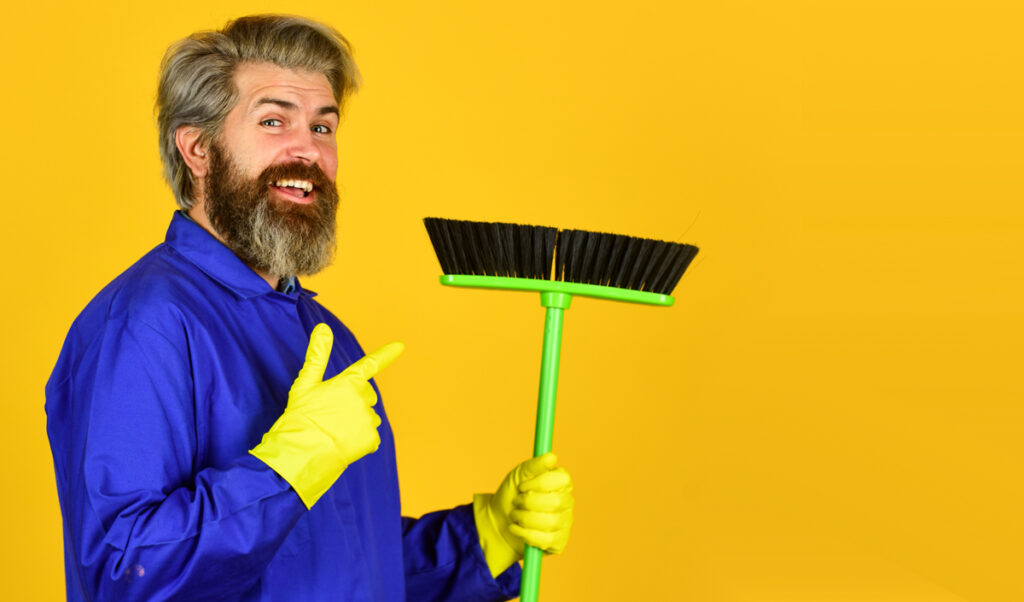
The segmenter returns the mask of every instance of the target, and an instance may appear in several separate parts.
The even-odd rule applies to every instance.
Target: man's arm
[[[186,346],[137,321],[119,319],[107,322],[102,332],[63,355],[47,391],[48,428],[56,467],[69,555],[69,598],[79,589],[85,599],[209,599],[242,594],[253,586],[306,507],[287,482],[258,459],[244,453],[227,468],[195,470],[199,425]]]
[[[471,600],[492,601],[508,600],[518,596],[521,572],[520,566],[516,563],[496,577],[492,577],[481,548],[474,523],[472,506],[467,505],[448,510],[429,513],[417,519],[403,517],[403,546],[406,580],[407,599],[421,601]]]

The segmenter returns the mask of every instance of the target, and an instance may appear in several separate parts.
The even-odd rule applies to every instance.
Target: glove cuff
[[[348,466],[346,459],[341,455],[334,440],[320,429],[316,424],[299,414],[286,411],[263,437],[262,442],[249,452],[269,466],[291,485],[308,510],[328,490]]]
[[[497,577],[522,557],[507,541],[501,532],[491,508],[491,499],[494,494],[475,494],[473,502],[474,518],[483,555],[493,577]]]

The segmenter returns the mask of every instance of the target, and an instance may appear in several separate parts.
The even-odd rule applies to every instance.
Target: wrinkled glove
[[[333,342],[333,333],[325,323],[316,326],[311,334],[304,364],[290,390],[287,405],[283,413],[251,453],[272,468],[294,488],[307,508],[311,508],[352,462],[378,449],[380,440],[377,430],[382,421],[373,408],[378,396],[368,381],[398,356],[405,347],[400,343],[390,343],[355,362],[342,372],[329,380],[323,381]]]
[[[564,468],[557,468],[557,457],[551,452],[521,463],[508,474],[494,494],[477,494],[474,498],[474,517],[482,550],[491,573],[495,577],[522,558],[526,543],[550,554],[560,554],[567,543],[572,522],[574,501],[570,476]]]

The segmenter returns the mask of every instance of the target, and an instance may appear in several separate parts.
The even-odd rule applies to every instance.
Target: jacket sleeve
[[[187,348],[146,325],[125,319],[109,322],[98,336],[66,346],[47,388],[47,427],[51,442],[64,521],[69,599],[117,600],[214,599],[241,594],[253,586],[305,508],[290,486],[266,465],[243,451],[229,466],[196,470],[197,420]]]
[[[429,513],[418,519],[403,517],[403,545],[407,600],[428,602],[485,601],[509,600],[518,596],[521,573],[520,565],[516,563],[496,578],[492,577],[479,543],[471,505],[464,505],[453,509]]]

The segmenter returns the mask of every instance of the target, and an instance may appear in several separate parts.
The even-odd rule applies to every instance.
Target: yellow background
[[[1024,598],[1024,513],[1022,376],[1024,210],[1021,205],[1024,128],[1024,11],[1017,2],[592,2],[393,2],[184,2],[158,4],[20,2],[6,9],[3,48],[2,128],[3,388],[0,580],[8,600],[58,600],[63,592],[59,510],[44,427],[43,386],[73,317],[102,286],[162,239],[174,204],[161,178],[152,111],[158,62],[170,42],[244,13],[284,10],[330,21],[353,42],[366,85],[350,104],[340,136],[341,240],[336,266],[304,282],[370,346],[400,337],[408,350],[380,379],[396,433],[404,506],[410,515],[467,502],[474,491],[488,491],[530,451],[543,313],[535,295],[448,289],[437,284],[439,268],[419,219],[428,215],[596,229],[696,243],[703,251],[676,291],[677,305],[664,309],[577,299],[566,318],[555,448],[577,481],[577,524],[565,556],[546,561],[541,588],[546,600],[840,601],[1016,602]]]

